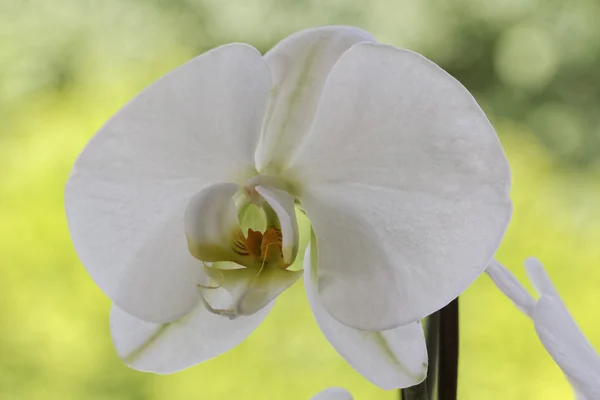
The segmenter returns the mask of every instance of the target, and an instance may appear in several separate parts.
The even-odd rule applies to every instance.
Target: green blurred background
[[[395,399],[397,393],[380,391],[347,366],[321,335],[310,313],[301,282],[282,295],[272,314],[242,345],[220,357],[175,375],[163,376],[140,373],[124,367],[113,349],[108,328],[109,303],[81,266],[71,245],[63,208],[63,187],[76,156],[96,130],[133,95],[164,73],[212,47],[234,41],[251,43],[262,51],[292,32],[315,25],[348,24],[366,28],[382,42],[419,51],[455,75],[475,95],[497,128],[513,170],[515,215],[497,257],[525,281],[522,262],[530,254],[542,259],[578,323],[596,348],[600,348],[600,29],[600,3],[596,0],[500,0],[355,1],[281,0],[90,0],[0,0],[0,399],[306,399],[323,388],[336,385],[348,388],[359,399]],[[482,276],[462,297],[459,399],[567,399],[573,397],[566,381],[538,341],[530,322]]]

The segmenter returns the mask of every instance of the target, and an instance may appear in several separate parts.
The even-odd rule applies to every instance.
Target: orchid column
[[[420,320],[451,302],[485,269],[499,244],[511,215],[509,168],[496,134],[474,99],[460,83],[427,59],[415,53],[376,43],[369,33],[349,27],[326,27],[303,31],[286,38],[264,56],[248,45],[230,44],[209,51],[156,81],[115,115],[90,142],[76,162],[66,190],[66,206],[72,238],[82,262],[98,285],[115,302],[110,325],[117,350],[131,368],[162,373],[174,372],[220,354],[242,341],[266,316],[276,297],[303,274],[308,298],[322,332],[345,359],[374,384],[386,389],[412,386],[426,378],[427,356]],[[291,267],[301,252],[296,212],[305,213],[310,220],[312,239],[304,260],[304,272]],[[251,229],[244,228],[248,209],[259,209],[263,224]]]

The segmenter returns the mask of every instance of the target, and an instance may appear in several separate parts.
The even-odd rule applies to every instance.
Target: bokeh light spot
[[[543,88],[555,74],[558,64],[556,49],[548,32],[533,26],[521,25],[507,31],[501,36],[497,44],[495,59],[496,72],[501,80],[508,85],[520,88],[534,90]]]

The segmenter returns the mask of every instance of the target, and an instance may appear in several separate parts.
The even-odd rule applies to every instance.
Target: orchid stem
[[[438,400],[457,400],[458,368],[459,346],[459,316],[458,297],[441,310],[440,315],[440,333],[439,354],[438,377]]]
[[[400,391],[400,400],[457,400],[459,328],[458,299],[455,299],[445,307],[427,318],[425,326],[426,334],[426,339],[429,361],[427,377],[424,381],[417,385]]]
[[[434,400],[435,390],[437,384],[439,360],[440,330],[440,312],[436,312],[427,318],[426,343],[428,354],[428,365],[427,374],[428,392],[427,392],[429,400]]]
[[[427,379],[417,385],[408,388],[400,390],[400,397],[398,397],[402,400],[432,400],[429,396],[428,386]]]

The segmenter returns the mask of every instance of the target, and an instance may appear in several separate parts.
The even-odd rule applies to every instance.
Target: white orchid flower
[[[276,297],[298,279],[302,272],[291,268],[300,249],[296,207],[307,215],[314,233],[312,265],[306,280],[311,305],[326,336],[343,356],[375,384],[388,389],[413,385],[424,378],[427,356],[419,320],[446,305],[484,271],[499,244],[511,215],[509,168],[497,136],[475,100],[461,84],[429,60],[413,52],[379,44],[365,31],[347,27],[326,27],[303,31],[286,38],[264,56],[244,43],[225,45],[199,56],[150,85],[103,126],[77,159],[66,189],[66,209],[75,250],[94,280],[115,304],[111,317],[112,334],[118,353],[133,368],[167,374],[211,358],[238,344],[265,318]],[[242,229],[250,211],[259,209],[265,221],[260,228]]]
[[[487,272],[497,286],[518,308],[532,319],[539,338],[543,345],[566,376],[573,387],[578,400],[593,400],[600,399],[600,357],[595,351],[576,324],[540,262],[533,258],[529,258],[525,263],[528,276],[539,295],[537,302],[518,281],[511,272],[494,260],[488,268]]]
[[[353,400],[352,395],[345,389],[336,387],[332,387],[324,390],[311,398],[311,400]]]

